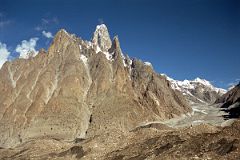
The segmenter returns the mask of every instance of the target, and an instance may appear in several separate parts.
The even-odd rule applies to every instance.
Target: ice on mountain
[[[85,55],[81,54],[80,57],[81,60],[83,61],[84,65],[88,65],[87,64],[88,59]]]
[[[152,66],[153,65],[149,62],[144,62],[144,64],[148,66]]]

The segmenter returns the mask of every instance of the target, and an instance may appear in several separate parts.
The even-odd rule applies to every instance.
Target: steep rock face
[[[240,116],[240,82],[239,84],[235,86],[235,87],[230,90],[225,94],[216,100],[216,104],[220,103],[222,104],[221,107],[226,109],[224,110],[229,113],[229,115],[225,117],[228,118],[239,118]]]
[[[171,89],[167,80],[162,76],[154,72],[152,66],[147,65],[139,60],[131,60],[128,56],[124,56],[121,50],[119,41],[117,37],[111,42],[105,25],[97,26],[92,42],[84,41],[77,37],[68,33],[62,29],[56,35],[48,51],[41,50],[37,56],[26,59],[18,59],[12,62],[5,63],[0,71],[0,89],[3,94],[0,98],[0,146],[7,147],[13,146],[37,137],[50,137],[58,139],[73,140],[76,138],[85,138],[112,131],[114,130],[123,132],[131,130],[140,124],[155,121],[172,118],[191,111],[191,110],[181,94]]]
[[[175,90],[177,90],[183,93],[183,94],[189,102],[190,103],[207,104],[211,104],[213,103],[225,93],[226,93],[226,90],[219,88],[214,87],[210,82],[204,79],[197,78],[193,80],[187,80],[181,81],[175,80],[163,74],[171,84],[171,87]]]
[[[110,49],[112,44],[109,34],[108,30],[105,24],[102,24],[97,26],[95,31],[93,35],[92,42],[94,46],[94,47],[96,50],[100,50],[104,52],[107,52],[109,48]]]

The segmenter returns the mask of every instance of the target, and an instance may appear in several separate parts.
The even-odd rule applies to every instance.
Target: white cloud
[[[7,48],[7,45],[3,43],[0,42],[0,69],[2,66],[7,60],[10,54],[10,53]]]
[[[44,30],[45,31],[42,31],[43,36],[47,38],[53,38],[53,36],[51,32],[48,32]]]
[[[33,39],[32,37],[29,41],[25,40],[22,41],[21,44],[18,44],[15,50],[16,52],[20,53],[19,59],[20,58],[28,59],[30,56],[34,56],[33,57],[37,55],[37,51],[35,49],[37,42],[39,38],[35,37]]]

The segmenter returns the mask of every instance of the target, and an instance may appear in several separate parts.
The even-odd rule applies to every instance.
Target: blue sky
[[[25,44],[37,50],[41,48],[47,48],[51,42],[51,32],[53,36],[60,28],[65,28],[68,32],[73,33],[85,39],[90,40],[96,25],[102,22],[107,25],[112,37],[117,34],[120,40],[122,50],[132,57],[136,57],[152,63],[156,71],[161,73],[165,73],[177,80],[192,79],[197,77],[204,78],[212,82],[219,87],[227,88],[230,83],[236,83],[240,78],[240,0],[110,0],[101,1],[99,0],[86,0],[84,1],[76,0],[0,0],[0,48],[6,48],[8,52],[1,50],[12,55],[7,59],[14,59],[20,55],[15,49],[18,45],[18,51],[21,52]],[[42,34],[45,30],[45,36]],[[1,56],[0,52],[0,58],[5,56]]]

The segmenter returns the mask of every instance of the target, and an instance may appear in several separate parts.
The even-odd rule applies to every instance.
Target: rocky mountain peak
[[[118,36],[114,36],[112,46],[120,51],[121,51],[120,44]]]
[[[27,142],[30,138],[48,136],[65,140],[73,140],[77,138],[88,138],[114,131],[123,132],[128,132],[140,124],[149,122],[169,119],[192,111],[188,104],[182,96],[170,88],[167,81],[161,77],[150,67],[139,60],[132,60],[128,57],[124,56],[121,50],[119,40],[116,35],[111,42],[108,31],[105,25],[98,25],[94,34],[92,42],[82,40],[73,34],[69,34],[66,30],[62,29],[58,31],[56,35],[46,54],[38,54],[38,56],[25,60],[15,60],[4,65],[0,71],[0,90],[5,92],[0,98],[0,147],[8,147],[17,145],[23,142]],[[46,53],[43,49],[40,53]]]
[[[115,52],[115,54],[123,55],[121,56],[124,57],[121,49],[119,40],[118,36],[114,36],[112,43],[112,45],[110,51],[111,52]]]
[[[56,40],[64,36],[69,36],[70,34],[64,29],[60,29],[56,34],[54,38],[54,40]]]
[[[54,37],[53,42],[54,43],[58,43],[62,44],[63,42],[63,44],[68,41],[76,41],[77,39],[76,35],[74,34],[72,34],[68,32],[64,29],[60,29],[56,34]]]
[[[54,38],[51,45],[50,46],[48,50],[49,57],[53,57],[57,55],[63,55],[67,52],[64,50],[70,49],[69,47],[70,45],[72,50],[73,49],[73,45],[76,44],[78,38],[73,34],[68,33],[65,29],[60,29],[56,34],[54,37]]]
[[[107,28],[105,24],[100,24],[102,25],[98,25],[97,24],[96,29],[93,35],[92,42],[95,49],[95,50],[99,50],[97,48],[99,47],[100,50],[104,52],[106,52],[111,48],[112,44],[110,36]]]

